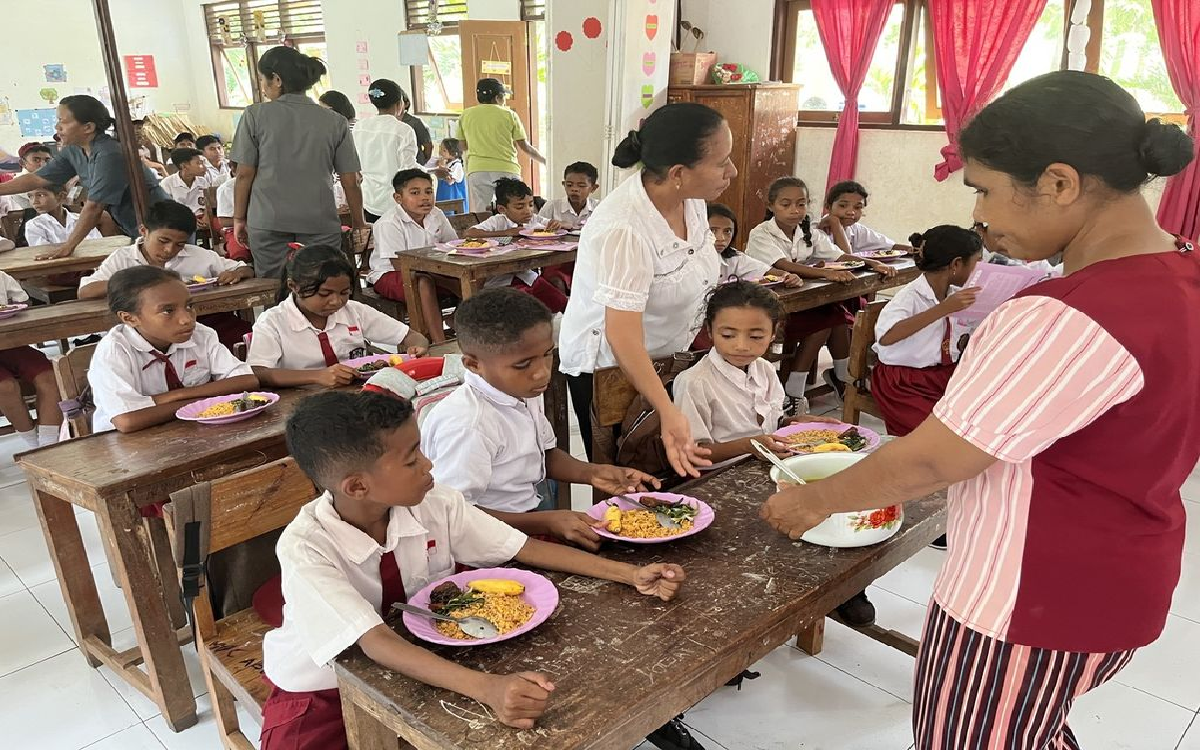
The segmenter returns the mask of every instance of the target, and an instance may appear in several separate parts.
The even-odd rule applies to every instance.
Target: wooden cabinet
[[[668,89],[668,102],[694,102],[706,105],[721,113],[727,120],[733,136],[732,159],[739,173],[717,201],[731,207],[738,217],[739,233],[735,243],[742,250],[750,230],[765,218],[766,196],[770,183],[778,177],[794,175],[797,113],[799,108],[799,85],[779,83],[764,84],[673,86]]]

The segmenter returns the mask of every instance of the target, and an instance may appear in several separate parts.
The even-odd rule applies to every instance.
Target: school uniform
[[[391,210],[373,225],[374,246],[369,259],[370,270],[366,279],[382,297],[405,302],[403,279],[391,262],[406,250],[428,247],[458,239],[458,235],[442,211],[435,206],[419,223],[393,201]]]
[[[445,166],[450,175],[450,180],[438,178],[436,194],[436,201],[459,200],[464,201],[464,210],[466,210],[467,190],[463,163],[461,159],[455,159]],[[436,159],[433,165],[436,166]]]
[[[78,214],[64,210],[65,224],[60,224],[56,218],[49,214],[40,214],[25,223],[24,230],[27,245],[31,247],[52,244],[60,244],[66,242],[79,218]],[[96,239],[102,236],[98,229],[91,229],[84,239]]]
[[[509,286],[530,294],[541,301],[554,313],[563,313],[566,307],[568,297],[539,275],[537,271],[528,270],[510,274],[504,274],[490,278],[484,283],[485,288]],[[537,214],[523,225],[519,225],[504,215],[497,213],[472,228],[487,232],[500,232],[520,227],[528,229],[540,229],[546,227],[547,221]]]
[[[204,190],[211,186],[208,178],[204,176],[194,178],[190,186],[186,184],[180,174],[176,172],[163,179],[159,185],[169,195],[171,199],[186,206],[195,214],[201,213],[204,209],[205,203]]]
[[[893,345],[874,344],[874,348],[879,360],[871,373],[871,391],[880,408],[889,434],[895,436],[907,435],[929,416],[938,400],[943,396],[961,354],[958,345],[960,337],[971,332],[975,326],[957,322],[949,315]],[[874,330],[877,342],[897,324],[936,306],[939,302],[926,277],[922,275],[901,289],[880,313]],[[958,290],[951,287],[948,294]]]
[[[352,352],[365,349],[370,341],[398,345],[409,335],[409,326],[364,304],[352,300],[328,318],[324,330],[318,330],[311,324],[296,304],[294,296],[290,295],[283,302],[260,315],[254,325],[247,361],[252,366],[297,370],[320,369],[359,355]]]
[[[544,398],[520,399],[501,392],[476,373],[466,371],[462,385],[431,408],[422,423],[422,450],[433,463],[433,474],[438,483],[460,490],[468,502],[498,511],[520,513],[536,510],[541,502],[537,486],[546,479],[545,452],[556,447],[557,441],[544,409]]]
[[[590,197],[586,199],[585,205],[581,211],[576,212],[567,197],[561,197],[546,202],[539,214],[546,222],[557,221],[566,229],[574,230],[581,228],[593,212],[599,201]]]
[[[700,361],[677,376],[673,383],[673,401],[688,419],[693,438],[699,442],[725,442],[773,432],[778,428],[782,417],[786,394],[775,370],[767,360],[758,358],[744,371],[728,362],[713,348]]]
[[[362,166],[362,182],[363,208],[369,213],[368,220],[376,220],[386,214],[395,206],[393,180],[398,171],[417,167],[417,138],[414,128],[392,115],[377,114],[361,118],[355,125],[353,139]]]
[[[32,205],[30,192],[26,192],[7,196],[0,197],[0,212],[6,212],[10,210],[23,210],[32,208]],[[23,169],[16,177],[18,178],[32,173]]]
[[[220,164],[215,166],[206,158],[204,158],[204,163],[206,170],[206,177],[211,187],[219,187],[232,178],[231,170],[229,160],[222,160]]]
[[[216,214],[218,218],[230,219],[234,218],[235,201],[236,177],[232,177],[220,185],[217,189],[216,195],[217,205]],[[228,258],[241,261],[252,261],[252,256],[248,248],[238,241],[231,227],[223,227],[225,252]]]
[[[246,263],[221,256],[211,250],[193,245],[186,245],[177,255],[165,263],[164,268],[177,274],[186,283],[191,283],[192,277],[215,278],[223,272],[241,269],[247,267]],[[102,281],[106,282],[119,270],[149,264],[142,252],[143,239],[139,238],[131,245],[114,251],[89,275],[82,278],[79,283],[81,288],[91,283]],[[251,325],[231,312],[199,316],[198,321],[218,332],[222,344],[231,348],[242,340],[251,329]]]
[[[31,383],[35,377],[51,370],[52,366],[46,355],[32,346],[23,346],[0,350],[0,382],[13,379]],[[29,297],[19,282],[5,272],[0,271],[0,296],[3,300],[3,304],[28,303]]]
[[[889,237],[858,222],[852,225],[842,227],[853,254],[875,252],[892,249],[897,243]],[[832,235],[826,235],[832,243]]]
[[[263,643],[263,670],[273,689],[263,708],[261,750],[285,750],[346,748],[346,742],[333,659],[383,622],[393,603],[405,600],[430,583],[455,572],[457,563],[479,568],[495,566],[515,558],[528,538],[521,532],[469,505],[458,491],[437,484],[416,507],[392,507],[383,545],[339,517],[329,492],[306,505],[284,531],[277,546],[284,602],[282,626],[266,633]]]
[[[153,346],[135,329],[123,323],[110,330],[97,346],[88,374],[96,410],[93,416],[93,431],[100,432],[113,429],[112,420],[115,416],[154,406],[153,396],[182,387],[194,387],[218,380],[253,374],[250,367],[236,358],[218,339],[216,331],[198,323],[191,338],[180,344],[173,344],[164,354]]]
[[[721,255],[721,280],[740,279],[756,279],[775,271],[771,265],[763,262],[740,251],[736,251],[730,256]]]

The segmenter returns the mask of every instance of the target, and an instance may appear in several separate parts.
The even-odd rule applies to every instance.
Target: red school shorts
[[[406,302],[405,290],[402,278],[399,272],[395,271],[391,271],[386,273],[381,277],[372,285],[375,291],[381,296],[387,299],[400,302]]]
[[[272,690],[263,708],[260,742],[260,750],[343,750],[348,749],[339,691],[335,688],[308,692],[289,692],[272,685]]]
[[[51,370],[52,366],[46,355],[33,347],[26,346],[0,350],[0,381],[15,379],[30,383],[39,375]]]

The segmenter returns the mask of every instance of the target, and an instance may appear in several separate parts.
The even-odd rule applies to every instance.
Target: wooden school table
[[[116,316],[109,311],[106,298],[31,307],[10,318],[0,321],[0,350],[106,331],[118,323]],[[277,280],[250,278],[233,285],[216,287],[193,294],[194,308],[198,315],[251,309],[255,307],[274,304],[279,285]]]
[[[176,420],[132,434],[106,432],[21,454],[15,458],[26,474],[80,649],[92,667],[105,664],[157,704],[169,726],[178,731],[196,724],[196,708],[179,645],[190,638],[190,628],[175,629],[171,607],[179,611],[178,602],[166,602],[155,573],[157,558],[137,511],[140,507],[166,500],[172,492],[287,456],[284,434],[286,419],[298,402],[319,388],[279,389],[280,401],[253,419],[228,425],[204,425]],[[110,629],[99,599],[72,505],[95,511],[101,533],[115,553],[113,563],[135,628],[137,646],[119,653],[111,647]],[[568,440],[565,380],[557,374],[547,394],[547,414],[553,423],[561,445]],[[436,355],[456,351],[456,343],[430,350]]]
[[[37,256],[45,254],[60,246],[55,244],[20,248],[4,253],[0,253],[0,270],[19,280],[55,274],[89,271],[99,266],[114,250],[131,245],[133,240],[124,236],[113,236],[81,241],[72,255],[62,258],[50,260],[36,260]]]
[[[425,319],[420,305],[411,302],[418,299],[414,274],[425,273],[453,278],[461,284],[461,298],[466,299],[481,290],[487,279],[497,276],[574,262],[578,251],[552,251],[523,248],[492,257],[478,257],[466,255],[450,254],[436,246],[405,251],[398,255],[401,276],[404,282],[406,299],[410,301],[407,307],[410,327],[429,336],[429,323]]]
[[[638,565],[665,560],[681,564],[689,576],[677,599],[667,603],[639,595],[627,586],[551,572],[562,599],[554,615],[532,632],[512,640],[476,648],[430,647],[437,654],[468,667],[497,674],[527,671],[544,672],[556,685],[547,712],[532,731],[501,726],[489,708],[449,691],[427,686],[375,664],[355,646],[337,659],[336,668],[351,750],[395,748],[397,736],[420,750],[609,750],[634,746],[651,731],[704,698],[791,637],[820,625],[829,611],[926,546],[945,530],[945,496],[943,492],[908,504],[903,528],[886,543],[854,549],[833,549],[788,541],[758,518],[760,504],[775,491],[764,464],[750,460],[687,484],[681,491],[713,505],[717,519],[707,530],[679,542],[649,545],[610,544],[599,554]],[[878,627],[869,635],[913,654],[914,641]],[[413,639],[397,622],[398,633]]]

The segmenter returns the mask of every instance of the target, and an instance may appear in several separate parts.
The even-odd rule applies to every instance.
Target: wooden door
[[[533,86],[531,86],[527,24],[521,21],[478,21],[464,20],[459,23],[462,51],[462,65],[465,108],[477,104],[476,85],[480,78],[496,78],[505,84],[512,92],[507,101],[507,106],[515,111],[523,124],[529,144],[537,145],[537,119],[534,115]],[[536,195],[539,191],[538,170],[534,169],[530,158],[518,150],[517,155],[525,182],[530,185]]]

